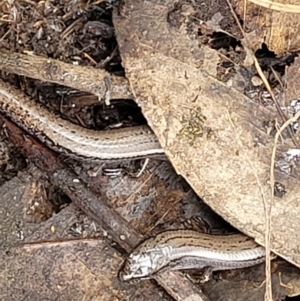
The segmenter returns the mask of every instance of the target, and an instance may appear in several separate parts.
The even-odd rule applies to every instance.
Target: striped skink
[[[173,270],[200,269],[205,267],[209,267],[211,271],[241,268],[247,267],[261,263],[265,260],[265,249],[254,242],[254,240],[242,234],[224,235],[212,235],[190,230],[175,230],[171,231],[166,231],[159,234],[155,237],[147,240],[140,245],[130,254],[120,272],[119,276],[121,280],[126,281],[138,278],[146,278],[166,268]]]
[[[25,130],[36,137],[52,149],[77,159],[102,161],[109,160],[132,159],[163,155],[164,152],[159,143],[157,138],[148,126],[138,126],[129,128],[115,129],[104,131],[99,131],[87,129],[62,119],[56,115],[51,113],[43,107],[26,97],[23,92],[0,80],[0,111]]]
[[[49,147],[56,151],[78,159],[93,160],[107,160],[130,159],[161,155],[164,153],[156,137],[149,127],[143,126],[105,131],[90,130],[71,123],[51,113],[25,96],[21,91],[0,80],[0,111],[10,118],[17,124],[31,134],[37,137]],[[177,231],[168,231],[146,241],[130,254],[120,275],[123,280],[150,276],[165,267],[176,269],[199,268],[208,266],[215,270],[229,269],[250,266],[262,262],[264,258],[264,248],[260,247],[251,239],[242,235],[218,236],[209,235],[187,230],[179,230]]]

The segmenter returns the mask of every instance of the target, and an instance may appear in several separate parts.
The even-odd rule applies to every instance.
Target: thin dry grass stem
[[[279,83],[282,90],[284,90],[284,85],[282,81],[279,77],[277,73],[271,65],[270,68],[275,78],[278,82]]]
[[[300,117],[300,111],[298,111],[295,115],[286,121],[277,131],[274,138],[274,145],[272,151],[271,160],[271,164],[270,175],[271,187],[273,184],[272,190],[274,193],[274,177],[275,159],[278,141],[284,129],[286,129],[291,123],[296,122]],[[271,200],[273,205],[274,196],[272,192],[272,196]]]
[[[249,50],[253,56],[255,66],[258,73],[268,91],[269,92],[279,114],[282,120],[285,122],[288,120],[282,111],[280,106],[271,88],[269,83],[264,74],[256,58],[250,48],[249,49]],[[288,128],[289,134],[290,134],[294,144],[296,147],[300,147],[299,146],[294,134],[290,128]]]
[[[265,301],[273,301],[272,294],[271,269],[270,244],[271,222],[271,209],[273,202],[272,202],[274,187],[274,176],[273,178],[273,183],[271,179],[271,201],[268,205],[262,189],[261,190],[262,198],[264,206],[265,218],[265,238],[266,260],[266,265],[265,270],[266,278],[266,282]],[[255,67],[258,73],[271,96],[275,104],[277,109],[284,121],[285,117],[281,111],[280,107],[277,102],[275,98],[274,94],[266,78],[263,73],[259,64],[252,50],[248,45],[250,45],[249,41],[248,41],[244,31],[234,10],[229,0],[226,1],[237,24],[244,37],[247,49],[252,57],[254,62]],[[259,184],[259,180],[256,174],[255,169],[254,172]]]
[[[265,236],[266,260],[266,266],[265,270],[266,276],[266,284],[265,301],[273,301],[272,294],[271,269],[270,245],[271,233],[271,219],[272,207],[274,203],[274,187],[275,183],[274,176],[274,170],[275,158],[278,140],[281,135],[282,131],[292,122],[296,121],[300,116],[300,111],[293,117],[287,120],[280,107],[269,84],[269,83],[262,71],[260,66],[253,52],[250,47],[247,47],[249,52],[252,57],[254,61],[255,67],[264,84],[271,96],[276,106],[277,110],[284,122],[282,126],[276,134],[274,141],[274,145],[272,154],[271,158],[270,175],[270,179],[271,199],[268,205],[266,201],[264,197],[263,197],[265,216],[266,227]],[[230,0],[226,0],[233,16],[243,35],[245,39],[246,45],[250,45],[245,34],[241,25],[229,1]],[[281,11],[288,11],[282,9],[284,5],[286,9],[291,7],[283,4],[276,6],[277,5],[268,6],[268,8],[278,9],[281,8]],[[281,3],[276,3],[266,0],[258,0],[259,2],[257,4],[264,6],[264,4],[279,4]],[[288,128],[295,146],[299,147],[295,138],[294,133],[292,133],[290,128]],[[295,6],[294,4],[293,8],[295,13],[298,8],[298,12],[300,12],[300,6]],[[255,2],[257,0],[249,0]]]
[[[276,153],[278,141],[284,129],[286,129],[292,122],[296,122],[300,117],[300,111],[298,111],[294,116],[286,121],[277,131],[274,138],[274,143],[272,151],[271,159],[270,174],[270,178],[271,198],[271,202],[269,206],[269,207],[268,215],[270,219],[272,207],[274,206],[274,204],[275,176],[274,177],[275,163]],[[270,231],[269,232],[265,234],[269,236],[265,239],[270,242]]]
[[[130,199],[137,195],[138,195],[138,194],[141,190],[150,180],[153,176],[154,174],[152,173],[141,183],[137,187],[126,199],[125,201],[124,199],[124,204],[125,204],[129,203]]]

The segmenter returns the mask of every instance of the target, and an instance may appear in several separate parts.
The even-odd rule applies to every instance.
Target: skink
[[[257,244],[250,238],[242,234],[226,235],[211,235],[189,230],[178,230],[174,231],[166,231],[159,234],[155,237],[147,240],[137,247],[129,256],[119,274],[120,280],[127,281],[136,278],[147,278],[165,268],[175,270],[198,269],[208,267],[213,271],[231,269],[242,268],[258,264],[265,260],[265,249]]]
[[[31,100],[20,91],[0,80],[0,111],[9,117],[16,123],[30,133],[34,135],[51,148],[74,158],[108,160],[127,159],[164,154],[157,139],[151,130],[145,126],[106,131],[100,131],[88,130],[59,118]],[[262,262],[264,258],[264,248],[257,245],[254,241],[243,235],[214,236],[196,232],[179,230],[180,231],[168,231],[146,241],[137,248],[129,257],[121,274],[123,280],[146,277],[168,266],[173,269],[199,268],[208,266],[215,270],[229,269],[250,266]]]
[[[32,101],[21,92],[0,80],[0,111],[10,118],[21,127],[38,138],[47,145],[54,150],[72,157],[90,160],[113,160],[139,158],[160,155],[164,153],[156,137],[149,127],[144,126],[106,131],[98,131],[86,129],[62,119]],[[166,267],[173,269],[185,269],[209,267],[213,270],[240,268],[257,264],[264,261],[265,249],[259,246],[251,239],[243,235],[216,236],[185,230],[164,232],[144,242],[128,257],[120,276],[125,281],[130,279],[148,277]]]
[[[16,89],[0,80],[0,111],[29,133],[35,136],[53,150],[66,154],[71,157],[89,160],[111,160],[140,158],[152,156],[158,156],[164,153],[155,135],[148,126],[138,126],[130,128],[116,129],[105,131],[99,131],[87,129],[69,122],[49,112],[44,108],[28,98],[20,90]]]

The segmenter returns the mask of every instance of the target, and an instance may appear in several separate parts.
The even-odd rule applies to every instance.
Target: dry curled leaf
[[[182,175],[199,195],[219,214],[240,230],[253,237],[260,243],[264,245],[265,225],[265,211],[271,200],[271,190],[269,186],[271,154],[273,146],[273,137],[263,128],[263,124],[278,117],[275,110],[262,107],[256,104],[239,92],[218,81],[215,76],[219,59],[218,53],[206,46],[199,47],[197,40],[188,35],[184,23],[175,27],[167,22],[169,12],[174,9],[175,0],[137,1],[127,0],[120,15],[115,14],[114,21],[121,56],[132,91],[143,112],[178,174]],[[299,169],[295,160],[287,158],[286,153],[291,145],[288,138],[277,147],[276,159],[275,180],[286,188],[286,193],[280,198],[275,198],[272,210],[272,250],[300,267],[300,255],[298,250],[300,201]],[[186,128],[184,120],[193,117],[191,112],[201,108],[203,135],[195,135],[192,144],[190,136],[182,135]]]

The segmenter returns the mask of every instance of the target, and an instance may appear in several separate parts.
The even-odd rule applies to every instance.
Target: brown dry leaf
[[[279,0],[275,1],[265,0],[236,0],[232,2],[235,6],[235,9],[238,15],[243,16],[244,22],[248,31],[254,32],[257,37],[257,42],[254,42],[252,50],[256,50],[257,49],[255,45],[262,40],[263,40],[270,50],[275,52],[279,57],[287,52],[298,51],[300,48],[300,27],[299,29],[300,16],[299,11],[300,9],[299,0]]]
[[[269,182],[270,174],[271,151],[273,146],[273,137],[267,135],[267,130],[263,128],[263,124],[276,119],[276,112],[257,105],[237,91],[216,80],[215,75],[219,58],[217,52],[203,45],[199,49],[197,41],[188,36],[185,26],[173,27],[167,22],[169,13],[174,9],[175,0],[138,1],[126,0],[120,15],[114,14],[114,22],[122,60],[134,95],[143,112],[178,174],[182,174],[196,192],[219,214],[240,230],[255,238],[260,244],[264,244],[265,226],[265,205],[270,203],[271,197]],[[281,198],[276,198],[272,210],[272,250],[300,267],[300,257],[298,243],[300,236],[299,230],[300,199],[299,170],[294,161],[285,154],[291,145],[286,140],[277,147],[275,179],[286,187],[287,193]]]

